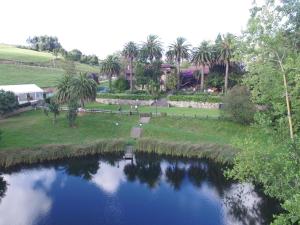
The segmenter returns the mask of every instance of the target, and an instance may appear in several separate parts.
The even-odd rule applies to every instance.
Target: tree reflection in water
[[[1,203],[1,199],[5,196],[5,193],[7,189],[7,182],[2,178],[4,177],[0,177],[0,201]]]

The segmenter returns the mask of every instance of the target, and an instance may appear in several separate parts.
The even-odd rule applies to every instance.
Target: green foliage
[[[98,99],[99,98],[114,99],[120,99],[137,100],[135,99],[142,100],[152,100],[153,98],[154,97],[148,94],[128,94],[122,93],[118,94],[106,93],[100,93],[102,94],[97,94]]]
[[[78,110],[79,105],[78,104],[77,100],[73,99],[72,99],[70,100],[69,100],[68,104],[68,108],[67,117],[69,124],[70,127],[74,127],[76,118],[77,118]]]
[[[11,112],[17,108],[18,107],[18,103],[17,98],[12,92],[7,92],[3,90],[0,90],[0,115],[3,115],[7,113]]]
[[[112,89],[112,76],[115,75],[119,75],[120,71],[121,71],[121,67],[120,60],[117,56],[113,55],[109,55],[106,59],[101,62],[101,72],[108,76],[109,80],[109,86],[110,92]]]
[[[54,37],[45,35],[43,36],[35,36],[31,38],[29,37],[27,40],[33,50],[40,51],[48,51],[53,52],[55,48],[56,49],[60,49],[62,47],[60,43],[59,42],[57,37]]]
[[[67,57],[69,60],[76,61],[80,61],[82,56],[82,52],[81,51],[77,49],[73,49],[72,51],[68,52]]]
[[[128,80],[124,78],[126,77],[122,76],[118,78],[116,78],[118,79],[114,81],[113,85],[114,89],[115,89],[119,92],[123,92],[129,89],[130,87]]]
[[[53,123],[56,123],[56,117],[59,115],[60,111],[60,106],[57,100],[53,97],[50,99],[50,103],[46,103],[46,105],[44,107],[44,112],[48,117],[49,113],[52,113],[53,115]]]
[[[177,85],[179,81],[178,76],[174,74],[168,74],[166,78],[166,86],[167,90],[175,90]]]
[[[2,136],[3,132],[4,131],[0,130],[0,142],[2,140]]]
[[[148,59],[152,64],[153,60],[160,60],[162,57],[163,47],[162,49],[162,44],[160,41],[158,36],[154,35],[150,35],[147,37],[147,41],[143,43],[141,49],[140,54],[139,58],[140,56],[141,61],[146,62]]]
[[[222,102],[222,100],[220,96],[216,96],[207,94],[196,94],[194,95],[174,95],[168,96],[168,99],[171,101],[186,101],[203,102],[218,103]]]
[[[253,103],[251,101],[250,93],[246,86],[235,86],[227,93],[223,99],[223,105],[224,103],[222,110],[223,114],[225,117],[242,124],[249,124],[253,122],[254,118],[255,111],[255,107]]]

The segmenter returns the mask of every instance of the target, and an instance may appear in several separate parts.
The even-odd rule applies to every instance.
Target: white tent
[[[22,84],[20,85],[0,85],[0,90],[8,91],[12,92],[17,96],[19,104],[23,104],[29,102],[33,103],[43,99],[43,95],[44,91],[41,88],[34,84]]]

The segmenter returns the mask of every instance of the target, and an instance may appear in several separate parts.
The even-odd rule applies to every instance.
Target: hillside
[[[63,65],[63,59],[59,57],[55,57],[52,53],[40,52],[31,50],[18,48],[10,45],[0,44],[0,84],[3,85],[17,84],[34,83],[42,87],[50,87],[55,86],[58,79],[64,74]],[[77,72],[99,72],[99,67],[75,62]]]

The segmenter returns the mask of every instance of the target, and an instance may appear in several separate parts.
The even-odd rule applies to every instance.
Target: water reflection
[[[20,170],[18,169],[2,175],[0,179],[0,225],[67,224],[67,222],[73,224],[97,224],[101,223],[110,224],[163,224],[172,219],[172,225],[187,223],[192,224],[244,224],[248,225],[269,224],[275,203],[265,198],[254,186],[247,184],[242,184],[227,180],[223,175],[224,168],[220,164],[205,160],[191,160],[175,158],[161,158],[155,155],[137,155],[134,162],[122,160],[119,155],[108,155],[110,156],[92,157],[81,159],[72,159],[62,162],[44,164],[39,167],[35,166]],[[157,210],[158,218],[149,218],[149,211]],[[76,196],[76,198],[65,198],[65,196]],[[69,212],[79,212],[74,214]]]
[[[7,191],[4,197],[1,202],[0,207],[0,225],[6,225],[11,224],[24,225],[33,224],[40,218],[47,214],[51,208],[52,202],[51,198],[47,195],[47,191],[49,191],[56,177],[54,169],[41,169],[37,170],[25,171],[19,173],[8,175],[3,175],[4,180],[8,185]]]

